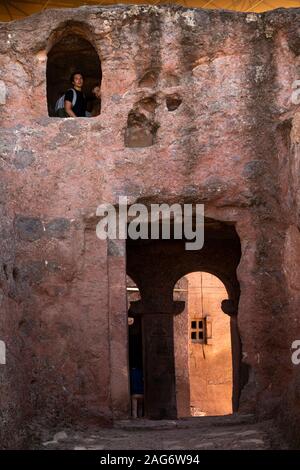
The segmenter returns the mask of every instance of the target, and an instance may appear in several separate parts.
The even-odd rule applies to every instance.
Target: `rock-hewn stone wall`
[[[127,413],[126,326],[126,287],[124,245],[107,245],[96,238],[94,214],[100,202],[116,203],[119,195],[128,195],[131,202],[205,202],[207,217],[234,222],[241,241],[242,253],[238,274],[241,289],[239,320],[244,360],[250,367],[250,379],[242,394],[241,409],[274,415],[282,405],[282,416],[299,417],[299,369],[291,364],[291,341],[300,337],[299,286],[299,106],[291,102],[292,84],[299,76],[299,9],[278,10],[260,15],[173,7],[135,6],[85,7],[74,10],[49,10],[20,21],[0,24],[0,103],[1,251],[0,270],[1,292],[1,338],[8,344],[7,365],[1,367],[1,410],[6,424],[2,446],[11,445],[15,430],[36,416],[48,424],[77,419],[104,421]],[[102,114],[92,119],[58,119],[47,116],[46,77],[47,54],[68,29],[90,41],[100,56],[102,71]]]

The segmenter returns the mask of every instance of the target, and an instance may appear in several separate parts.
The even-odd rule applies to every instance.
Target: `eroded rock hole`
[[[102,73],[101,70],[101,64],[97,53],[95,49],[89,41],[78,34],[73,34],[71,32],[63,36],[61,40],[54,45],[48,54],[47,71],[47,94],[48,110],[49,116],[55,116],[55,105],[57,100],[72,86],[70,81],[71,75],[75,72],[79,72],[83,75],[84,81],[82,90],[87,100],[87,111],[93,116],[100,114],[100,109],[101,105],[100,101],[92,92],[95,86],[101,86]]]
[[[18,268],[14,267],[12,273],[13,279],[16,281],[17,280],[19,276],[19,272]]]
[[[159,70],[157,69],[151,69],[153,70],[148,70],[142,77],[139,81],[139,85],[140,87],[144,87],[151,88],[155,86],[158,78]]]
[[[149,113],[154,113],[157,106],[157,105],[156,101],[154,97],[148,97],[139,101],[139,106],[144,110]]]
[[[128,116],[127,124],[127,128],[125,134],[125,147],[148,147],[153,145],[155,136],[158,128],[158,124],[148,119],[143,113],[136,111],[131,111]]]
[[[9,277],[8,274],[7,265],[5,264],[3,264],[3,271],[6,279],[7,281]]]
[[[125,133],[125,147],[148,147],[154,144],[156,134],[159,124],[155,120],[155,111],[157,106],[157,102],[155,96],[150,96],[142,99],[136,103],[133,109],[128,113],[127,126]]]
[[[166,98],[166,103],[168,111],[173,111],[177,109],[180,105],[182,103],[182,99],[178,96],[176,95],[172,95],[167,97]]]

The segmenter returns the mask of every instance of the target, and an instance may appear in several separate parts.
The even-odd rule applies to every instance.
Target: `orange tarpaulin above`
[[[161,1],[154,0],[150,1],[143,0],[139,1],[101,0],[16,0],[0,0],[0,21],[9,21],[19,19],[45,9],[54,8],[72,8],[84,5],[103,5],[118,4],[122,3],[126,4],[154,4],[156,5],[170,3],[174,3],[188,7],[192,7],[214,9],[223,9],[240,11],[261,12],[281,7],[290,8],[300,7],[300,0],[182,0],[171,2],[165,0]]]

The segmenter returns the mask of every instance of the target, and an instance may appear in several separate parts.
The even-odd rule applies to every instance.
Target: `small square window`
[[[204,343],[205,341],[205,333],[204,326],[205,328],[205,323],[204,319],[201,319],[198,318],[191,320],[190,326],[191,328],[191,335],[190,337],[192,342],[197,343]]]

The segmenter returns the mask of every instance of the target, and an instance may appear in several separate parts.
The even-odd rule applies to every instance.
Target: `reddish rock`
[[[208,230],[208,250],[194,257],[213,274],[219,272],[232,288],[232,297],[238,305],[238,324],[244,362],[249,370],[248,384],[238,371],[240,391],[239,410],[255,412],[259,416],[280,417],[294,443],[299,435],[299,367],[291,363],[291,343],[300,337],[299,261],[300,253],[299,159],[300,121],[299,106],[292,101],[293,83],[299,78],[299,9],[282,9],[261,14],[253,14],[183,8],[176,6],[114,6],[45,11],[24,20],[0,24],[0,54],[1,88],[0,172],[1,255],[0,266],[1,338],[7,344],[7,366],[1,365],[1,447],[19,446],[26,426],[37,420],[48,426],[58,423],[81,422],[106,423],[114,418],[127,417],[129,412],[125,242],[109,247],[96,237],[96,207],[103,202],[117,204],[119,195],[128,195],[130,202],[159,203],[205,203],[205,217],[220,222]],[[64,61],[60,40],[77,55],[82,44],[82,65],[91,85],[96,72],[101,80],[101,114],[93,118],[63,119],[48,117],[48,99],[55,100],[58,92],[49,69],[47,82],[47,53],[55,64],[62,81],[66,67],[76,66]],[[171,243],[161,257],[161,272],[169,279],[178,274],[167,287],[172,291],[175,282],[193,266],[193,259],[184,257],[179,246],[174,251],[180,258],[177,263]],[[141,247],[141,261],[134,246],[128,249],[128,263],[143,281],[142,270],[157,275],[153,265],[161,249]],[[101,66],[87,68],[89,50],[99,55]],[[144,298],[152,303],[150,278],[144,282]],[[170,292],[166,290],[157,294],[165,301]],[[237,250],[236,233],[240,239],[241,251]]]

